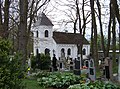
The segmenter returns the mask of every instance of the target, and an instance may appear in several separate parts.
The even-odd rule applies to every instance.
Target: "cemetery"
[[[58,61],[54,53],[51,61],[51,59],[49,55],[41,54],[39,54],[35,56],[34,55],[28,56],[30,57],[29,60],[26,61],[27,67],[26,65],[27,70],[23,72],[23,68],[21,60],[21,54],[17,53],[11,56],[10,57],[9,52],[11,48],[9,41],[5,40],[0,40],[0,46],[1,48],[0,53],[0,58],[5,59],[1,61],[0,69],[1,73],[0,74],[2,77],[0,80],[1,80],[0,87],[4,87],[6,89],[10,89],[10,87],[16,87],[12,89],[26,89],[25,86],[28,89],[70,89],[95,89],[93,88],[99,89],[103,89],[101,88],[108,89],[120,89],[119,85],[111,81],[109,81],[111,76],[108,72],[112,72],[107,68],[111,68],[112,67],[112,63],[110,58],[109,57],[105,58],[104,62],[105,66],[104,77],[103,79],[98,79],[98,75],[96,73],[95,67],[94,60],[90,55],[84,56],[83,60],[81,62],[81,58],[77,58],[74,60],[70,59],[66,60],[62,60],[64,59],[64,54]]]
[[[38,19],[35,24],[34,22],[34,27],[32,28],[33,36],[33,55],[31,55],[36,57],[32,60],[31,58],[31,67],[30,65],[31,70],[27,71],[31,74],[27,77],[34,77],[36,80],[38,85],[45,88],[52,89],[86,89],[86,88],[90,89],[94,89],[94,87],[98,88],[99,89],[103,88],[107,89],[107,87],[109,87],[113,86],[114,88],[115,89],[119,88],[119,87],[108,81],[111,80],[112,80],[112,59],[111,61],[110,57],[106,57],[102,62],[99,62],[99,67],[102,66],[100,72],[102,73],[97,74],[98,70],[96,70],[95,63],[95,59],[93,58],[92,57],[90,53],[90,44],[86,38],[84,37],[82,38],[83,42],[82,54],[83,58],[81,58],[81,56],[79,52],[80,50],[79,48],[81,44],[79,41],[81,41],[81,37],[80,34],[76,33],[63,32],[55,31],[53,29],[53,24],[47,16],[43,13],[41,13],[38,17]],[[49,56],[51,57],[46,57]],[[100,82],[103,81],[105,82]]]
[[[74,60],[70,60],[66,62],[66,64],[65,65],[64,61],[60,60],[56,60],[55,54],[53,57],[50,66],[51,66],[50,70],[49,68],[46,70],[41,70],[41,69],[39,70],[35,73],[30,73],[32,74],[28,76],[28,80],[36,80],[36,84],[37,83],[39,87],[43,87],[41,89],[72,89],[95,89],[93,88],[99,89],[106,88],[104,89],[109,89],[111,87],[114,89],[119,89],[119,86],[118,86],[111,82],[109,82],[107,78],[108,74],[106,75],[105,73],[104,77],[105,76],[104,80],[102,80],[102,81],[97,78],[96,72],[94,64],[94,60],[88,55],[89,56],[83,57],[85,58],[82,64],[80,64],[80,60],[77,59],[73,61]],[[106,58],[106,61],[110,59]],[[109,76],[110,78],[110,75]]]
[[[120,0],[0,0],[0,89],[120,89]]]

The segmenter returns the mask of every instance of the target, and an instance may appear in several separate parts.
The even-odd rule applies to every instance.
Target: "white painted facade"
[[[60,56],[61,58],[61,49],[63,48],[65,51],[65,55],[66,59],[68,57],[67,52],[68,49],[71,49],[71,55],[69,55],[69,57],[74,59],[77,58],[77,48],[76,44],[57,44],[53,38],[52,39],[53,35],[53,30],[52,26],[37,26],[39,27],[34,27],[33,31],[34,35],[34,48],[33,46],[34,50],[34,55],[36,55],[36,51],[38,48],[39,53],[45,53],[45,49],[49,49],[50,51],[50,55],[52,59],[53,55],[53,49],[54,51],[55,56],[56,54],[56,56],[58,60]],[[86,51],[86,55],[89,55],[90,53],[90,45],[88,44],[89,45],[85,45],[87,44],[83,45],[83,49],[87,50]],[[48,33],[48,37],[45,37],[45,31],[47,30],[49,34]],[[38,32],[38,38],[37,35],[37,30]]]
[[[77,45],[75,44],[60,44],[56,43],[53,37],[53,33],[54,29],[53,31],[53,26],[41,25],[40,26],[39,25],[35,26],[32,30],[33,34],[34,34],[34,39],[33,37],[34,41],[34,44],[33,42],[34,48],[33,46],[34,50],[34,55],[36,55],[37,51],[36,51],[37,49],[39,53],[45,53],[45,49],[49,49],[49,53],[52,59],[53,55],[54,54],[55,54],[57,59],[59,59],[61,56],[61,49],[64,49],[66,59],[68,56],[68,49],[72,50],[71,51],[69,57],[73,59],[73,61],[76,57],[77,59]],[[90,44],[84,44],[83,46],[83,50],[84,49],[86,50],[86,54],[84,55],[89,55],[90,53]],[[45,37],[45,31],[48,31],[48,37]]]

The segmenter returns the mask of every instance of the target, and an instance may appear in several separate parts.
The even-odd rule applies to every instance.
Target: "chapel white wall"
[[[50,55],[52,59],[53,55],[53,50],[56,52],[54,52],[58,60],[60,56],[61,58],[61,49],[64,48],[65,50],[65,56],[67,59],[67,51],[70,47],[71,51],[71,55],[69,57],[73,59],[77,58],[77,46],[74,44],[56,44],[56,43],[53,38],[53,27],[51,26],[37,26],[36,28],[35,26],[33,30],[32,30],[34,34],[34,46],[33,44],[34,48],[34,55],[36,55],[36,49],[40,50],[39,51],[39,53],[44,53],[46,48],[50,50]],[[88,44],[84,44],[83,47],[83,49],[87,50],[86,51],[86,55],[89,55],[90,53],[90,45]],[[45,32],[44,34],[45,30],[48,30],[49,34],[49,36],[47,37],[45,37]],[[39,34],[38,33],[38,37],[35,36],[37,36],[37,32],[36,34],[37,30]]]

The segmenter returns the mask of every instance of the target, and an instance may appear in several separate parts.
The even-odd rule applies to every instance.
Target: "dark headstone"
[[[75,60],[75,69],[80,69],[80,60]]]
[[[60,63],[60,68],[62,68],[62,63]]]
[[[90,75],[94,75],[94,69],[93,68],[89,68],[90,74]]]
[[[75,65],[74,74],[76,75],[80,75],[81,74],[80,67],[80,60],[75,60],[74,63],[75,61]]]
[[[55,54],[54,54],[52,62],[53,71],[57,71],[57,60],[55,56]]]

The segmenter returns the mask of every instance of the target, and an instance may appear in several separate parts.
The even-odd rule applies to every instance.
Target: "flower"
[[[87,69],[89,67],[83,66],[84,69]]]

